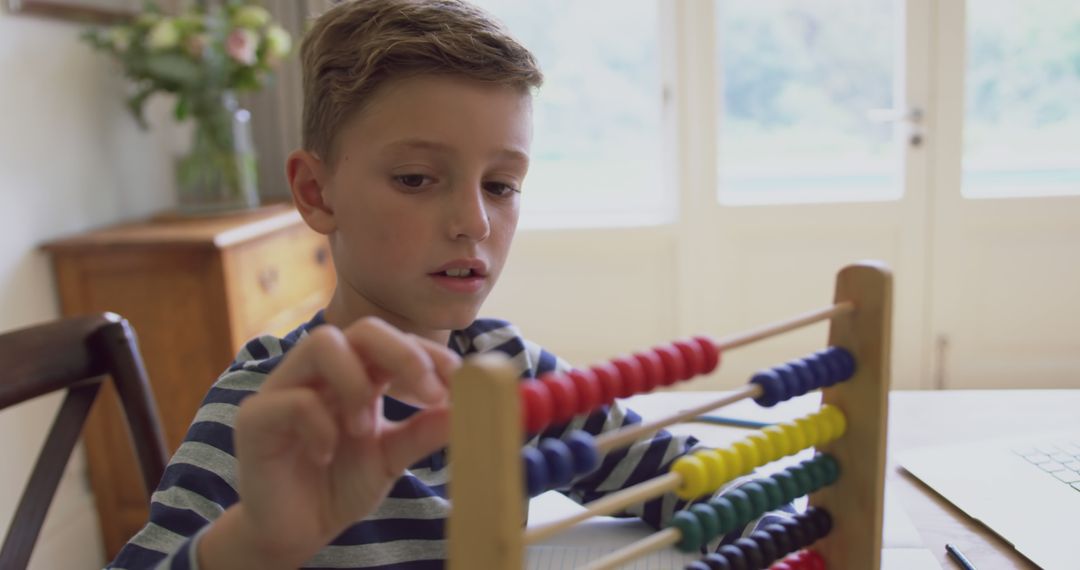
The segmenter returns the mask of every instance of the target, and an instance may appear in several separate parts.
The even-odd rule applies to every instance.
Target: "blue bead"
[[[574,477],[574,458],[566,443],[556,438],[542,439],[538,446],[547,463],[550,487],[556,489],[567,486]]]
[[[782,381],[785,393],[781,401],[786,401],[798,395],[801,388],[802,382],[795,370],[788,364],[780,364],[772,368],[780,377]]]
[[[842,347],[830,347],[836,354],[837,361],[841,364],[842,374],[840,381],[844,381],[849,379],[855,374],[856,368],[856,360],[850,351]]]
[[[574,470],[576,475],[582,475],[593,472],[599,465],[599,456],[593,436],[587,432],[580,430],[575,430],[564,440],[571,451],[574,461]]]
[[[828,371],[826,380],[821,387],[829,387],[838,382],[843,372],[840,365],[836,360],[833,353],[826,349],[815,353],[815,354]]]
[[[685,570],[710,570],[710,567],[702,561],[694,561],[685,566]]]
[[[813,384],[811,390],[819,389],[827,384],[830,374],[829,369],[823,361],[817,352],[803,359],[813,374]]]
[[[758,384],[762,389],[762,394],[755,399],[755,402],[764,407],[771,407],[783,400],[786,393],[783,382],[778,374],[775,371],[771,370],[764,370],[754,375],[749,383]]]
[[[542,452],[535,447],[527,446],[522,449],[522,458],[523,458],[527,492],[530,497],[538,496],[547,490],[549,482],[547,462]]]
[[[705,563],[707,570],[732,570],[734,568],[725,556],[718,553],[713,553],[708,555],[699,562]]]
[[[795,397],[803,395],[813,389],[814,381],[813,373],[808,365],[801,359],[797,359],[786,363],[794,373],[797,380],[793,385],[795,389],[790,395],[790,397]]]

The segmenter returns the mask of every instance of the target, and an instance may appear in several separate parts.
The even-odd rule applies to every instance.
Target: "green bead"
[[[840,468],[839,464],[835,458],[828,454],[818,454],[818,460],[825,469],[826,477],[826,485],[830,485],[834,483],[838,480],[840,473]]]
[[[696,516],[703,531],[703,542],[708,542],[720,535],[720,519],[718,514],[712,507],[707,504],[700,503],[690,507],[689,511]]]
[[[742,490],[749,496],[752,507],[752,511],[751,520],[756,518],[765,513],[768,509],[768,498],[763,487],[755,481],[754,481],[738,487]]]
[[[788,468],[788,470],[793,476],[798,486],[800,492],[800,496],[809,494],[815,490],[811,479],[807,469],[801,465],[796,465]]]
[[[735,527],[741,527],[755,518],[753,514],[753,506],[748,494],[740,488],[728,491],[724,494],[731,502],[735,508],[737,517]]]
[[[717,536],[728,533],[736,528],[738,520],[738,513],[736,508],[732,501],[726,496],[721,496],[710,500],[708,504],[713,510],[718,517],[719,525]]]
[[[820,464],[811,460],[807,460],[802,462],[810,478],[812,486],[812,493],[822,488],[825,483],[825,475],[821,469]]]
[[[765,491],[767,499],[767,511],[775,510],[785,502],[783,496],[784,494],[779,485],[774,479],[768,477],[757,480],[757,482]]]
[[[671,526],[678,528],[681,532],[681,540],[676,546],[683,552],[697,552],[703,544],[703,530],[696,516],[689,512],[684,510],[675,514],[671,521]]]
[[[771,476],[780,486],[783,496],[784,502],[790,502],[801,495],[799,491],[799,487],[793,475],[787,470],[775,473]]]

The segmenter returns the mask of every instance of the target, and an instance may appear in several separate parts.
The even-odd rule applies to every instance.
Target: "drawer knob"
[[[276,267],[268,267],[260,271],[257,277],[260,286],[264,292],[271,293],[276,289],[279,279],[279,275]]]

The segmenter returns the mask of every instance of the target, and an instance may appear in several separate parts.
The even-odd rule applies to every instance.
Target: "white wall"
[[[48,258],[37,250],[39,244],[53,238],[147,214],[171,205],[173,189],[169,164],[174,135],[166,99],[153,102],[151,112],[152,132],[141,133],[123,107],[124,84],[117,69],[78,40],[80,25],[13,15],[0,10],[0,275],[0,331],[58,317],[59,311]],[[100,568],[103,564],[99,530],[85,476],[85,466],[81,453],[69,466],[32,561],[31,568]],[[0,413],[0,449],[5,457],[0,463],[0,531],[5,533],[30,469],[60,399],[46,397]]]

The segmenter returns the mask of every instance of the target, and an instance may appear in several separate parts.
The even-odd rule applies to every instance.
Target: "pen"
[[[958,548],[952,544],[947,543],[945,547],[948,555],[954,560],[965,570],[977,570],[972,564]]]

